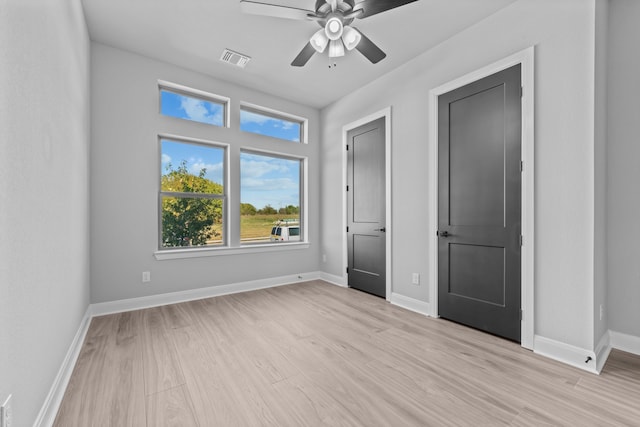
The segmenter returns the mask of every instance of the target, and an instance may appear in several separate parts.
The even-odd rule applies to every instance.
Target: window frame
[[[169,134],[158,134],[157,140],[158,148],[158,179],[157,183],[158,187],[158,233],[157,250],[156,254],[163,252],[177,251],[182,252],[198,249],[215,250],[229,247],[229,233],[230,227],[229,222],[230,216],[229,195],[229,153],[230,149],[228,144],[201,139]],[[173,192],[162,190],[162,178],[163,174],[162,155],[162,140],[219,149],[223,149],[223,168],[222,181],[223,194],[205,193]],[[200,198],[214,200],[222,200],[222,243],[219,245],[212,245],[172,247],[163,247],[163,224],[162,219],[163,209],[162,202],[164,197]]]
[[[246,102],[240,102],[240,110],[239,129],[243,132],[250,133],[254,135],[259,135],[276,140],[302,144],[308,144],[308,119],[303,117],[280,111],[266,107]],[[260,115],[273,119],[286,121],[299,124],[300,126],[300,130],[299,141],[294,141],[269,135],[242,130],[242,121],[241,119],[242,111],[244,111]]]
[[[230,98],[178,84],[162,80],[158,80],[158,111],[160,115],[176,119],[195,123],[199,123],[211,126],[225,128],[230,128],[230,115],[229,111],[231,102]],[[179,95],[185,96],[208,102],[211,102],[222,106],[223,110],[223,124],[220,126],[210,123],[196,121],[168,115],[162,113],[162,91],[164,90]]]
[[[300,161],[299,180],[299,214],[300,240],[296,241],[256,243],[244,243],[240,242],[240,248],[264,247],[271,247],[303,245],[308,245],[309,243],[307,226],[308,222],[308,211],[307,207],[308,199],[308,157],[303,155],[298,155],[268,150],[247,147],[245,148],[240,148],[240,159],[243,153],[258,155],[268,157],[274,157],[289,160]],[[242,184],[240,180],[240,194],[240,199],[237,203],[241,203]],[[242,167],[240,161],[239,166],[239,174],[242,175]]]

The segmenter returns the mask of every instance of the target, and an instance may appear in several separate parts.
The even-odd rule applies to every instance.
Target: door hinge
[[[524,91],[523,86],[522,85],[520,89],[520,93],[522,99]]]
[[[520,245],[521,247],[524,246],[524,240],[523,235],[520,235],[519,240]]]
[[[346,271],[347,275],[349,273],[349,269],[347,266]]]
[[[524,318],[523,310],[521,308],[520,313],[520,320],[522,321]]]
[[[520,161],[520,169],[522,173],[524,170],[524,161]]]
[[[346,147],[346,151],[349,151],[349,146],[347,143]]]
[[[347,193],[349,191],[349,187],[347,184],[346,189]]]
[[[346,228],[346,232],[349,232],[349,228],[348,225]]]

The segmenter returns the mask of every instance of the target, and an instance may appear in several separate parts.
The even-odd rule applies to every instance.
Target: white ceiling
[[[241,12],[239,0],[82,0],[91,40],[175,64],[237,84],[285,98],[317,108],[322,108],[358,88],[363,86],[516,0],[420,0],[352,23],[386,53],[387,57],[376,65],[372,64],[356,50],[350,52],[344,57],[331,60],[325,54],[315,54],[304,68],[292,67],[290,63],[307,42],[310,36],[320,28],[315,22],[245,14]],[[225,47],[250,56],[252,61],[243,69],[218,61]],[[315,0],[297,0],[305,8],[314,9]],[[338,66],[328,68],[334,61]]]

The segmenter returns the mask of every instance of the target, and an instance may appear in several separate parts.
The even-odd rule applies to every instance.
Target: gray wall
[[[322,269],[328,273],[342,277],[343,252],[340,225],[342,212],[341,161],[342,156],[341,133],[342,126],[388,106],[392,107],[393,241],[393,292],[425,302],[429,300],[429,289],[425,282],[420,286],[411,285],[411,272],[419,272],[423,278],[429,277],[428,262],[427,229],[434,216],[427,209],[429,197],[428,119],[429,115],[428,94],[429,90],[530,46],[536,49],[535,82],[536,230],[535,301],[536,307],[535,334],[585,349],[593,349],[595,179],[594,174],[595,2],[580,0],[521,0],[487,18],[376,81],[322,110],[322,215],[323,220],[322,251],[328,258]],[[416,29],[415,37],[419,37],[426,29]]]
[[[640,337],[640,268],[638,244],[640,240],[640,192],[638,188],[640,181],[640,169],[637,164],[640,157],[640,103],[637,98],[640,91],[640,56],[637,51],[640,38],[640,27],[637,20],[640,15],[640,2],[633,0],[611,0],[609,13],[608,74],[608,155],[607,182],[608,268],[607,272],[608,286],[608,312],[609,328],[614,331]]]
[[[92,42],[91,58],[91,301],[97,303],[296,274],[318,271],[319,247],[319,111],[278,98],[244,88],[172,65]],[[295,154],[309,156],[309,217],[310,249],[158,261],[154,257],[158,240],[158,204],[159,172],[158,133],[168,133],[232,144],[230,148],[232,218],[237,217],[239,210],[239,175],[238,171],[240,147],[250,147],[281,152],[292,150]],[[231,98],[231,128],[220,128],[166,117],[159,114],[158,78]],[[239,101],[247,102],[308,118],[309,122],[309,144],[296,144],[239,131]],[[151,271],[151,284],[141,283],[142,271]]]
[[[89,204],[88,199],[89,113],[89,40],[80,0],[61,1],[33,0],[26,1],[0,0],[0,175],[0,336],[0,402],[12,393],[14,426],[23,427],[33,425],[61,366],[89,304]]]
[[[595,94],[594,141],[595,145],[594,168],[595,211],[594,220],[595,243],[594,248],[594,302],[593,307],[594,329],[594,343],[596,347],[608,330],[607,313],[607,228],[606,218],[607,212],[606,194],[607,138],[607,72],[608,0],[596,0],[595,40]],[[600,307],[602,307],[602,320],[600,314]]]

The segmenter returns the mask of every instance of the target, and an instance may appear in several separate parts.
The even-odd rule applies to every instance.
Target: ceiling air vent
[[[228,49],[224,49],[224,50],[220,59],[222,61],[239,67],[244,68],[251,58],[249,56],[238,53]]]

